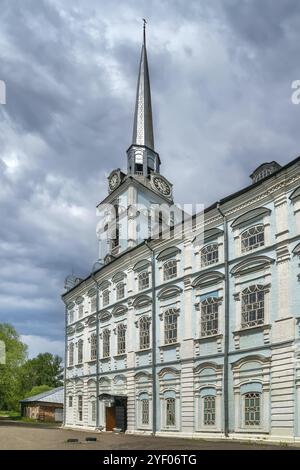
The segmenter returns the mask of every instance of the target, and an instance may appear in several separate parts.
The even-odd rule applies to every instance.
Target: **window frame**
[[[145,270],[142,270],[138,275],[138,291],[140,292],[150,288],[150,275],[149,271]],[[147,285],[143,286],[142,285],[145,280],[146,278],[146,284]]]
[[[243,393],[242,399],[243,397],[243,427],[247,429],[253,429],[260,428],[262,424],[262,393],[255,391]],[[259,414],[259,419],[257,420],[253,419],[253,424],[249,424],[250,418],[250,416],[248,416],[248,421],[246,418],[247,411],[245,410],[247,409],[246,404],[246,400],[254,400],[252,399],[257,400],[258,398],[258,411],[248,411],[248,415],[250,415],[254,413],[254,415]],[[248,408],[251,408],[251,405],[249,403]],[[250,395],[255,395],[255,397],[250,397]]]
[[[77,405],[78,421],[82,422],[83,420],[83,394],[82,396],[81,394],[77,396]]]
[[[260,223],[244,229],[240,234],[240,244],[241,254],[245,254],[252,251],[265,246],[265,228],[264,224]],[[250,242],[253,238],[256,240],[255,243]],[[262,233],[262,240],[258,240],[259,237]]]
[[[72,342],[70,342],[69,345],[68,363],[68,367],[69,365],[70,367],[74,365],[74,343]]]
[[[110,330],[107,328],[105,328],[102,333],[102,358],[109,358],[110,356]]]
[[[215,296],[210,296],[200,301],[200,337],[205,337],[217,335],[219,332],[219,309],[220,299]],[[216,324],[216,327],[208,329],[207,324],[210,323]],[[212,307],[212,311],[216,307],[216,311],[209,312],[209,307]],[[207,318],[212,316],[214,318]]]
[[[121,300],[125,298],[125,283],[122,281],[121,281],[116,284],[116,301],[117,301]],[[120,287],[121,289],[121,294],[120,291]]]
[[[203,402],[202,409],[202,423],[203,427],[207,428],[210,427],[215,427],[216,425],[216,396],[214,395],[209,394],[202,397],[202,404]],[[206,405],[207,401],[212,402],[213,404],[212,410],[206,411]],[[213,415],[213,420],[210,418],[211,419],[207,420],[211,422],[206,422],[206,413],[209,413]]]
[[[122,323],[121,323],[117,325],[117,355],[127,354],[126,353],[126,328],[127,330],[126,324]]]
[[[210,243],[206,245],[200,250],[201,266],[201,267],[205,267],[210,266],[219,262],[219,246],[217,242],[213,242],[215,243]],[[217,255],[215,256],[211,254],[217,253]],[[212,255],[210,260],[210,255]],[[210,249],[213,248],[214,246],[214,249]]]
[[[102,306],[104,307],[109,305],[110,303],[110,292],[108,288],[106,289],[104,289],[102,293]]]
[[[179,310],[176,308],[172,307],[167,309],[164,313],[164,345],[168,345],[175,344],[178,342],[178,322]],[[167,320],[171,317],[172,321]],[[174,328],[172,328],[172,325],[174,325]],[[171,333],[173,331],[176,333]]]
[[[97,335],[95,332],[91,334],[90,341],[90,357],[91,361],[96,360],[97,356]]]
[[[84,354],[84,342],[82,338],[81,337],[78,341],[77,346],[77,364],[83,364]]]
[[[265,324],[265,318],[266,314],[265,309],[265,299],[266,289],[264,285],[258,284],[254,284],[242,290],[241,295],[241,329],[246,329],[248,328],[260,326]],[[255,313],[255,319],[250,319],[252,314]],[[258,294],[262,294],[262,299],[259,299]],[[250,298],[255,295],[256,299]],[[248,306],[252,306],[252,309],[246,307]],[[249,301],[245,302],[246,297]],[[256,303],[259,306],[255,307]],[[259,311],[263,311],[259,313]]]
[[[150,348],[151,344],[150,330],[151,320],[148,316],[142,316],[139,320],[139,349],[142,350],[146,350]]]
[[[164,282],[167,281],[177,278],[178,274],[177,264],[177,260],[176,258],[172,258],[167,260],[163,263],[163,280]],[[169,272],[167,271],[168,269],[169,271]]]

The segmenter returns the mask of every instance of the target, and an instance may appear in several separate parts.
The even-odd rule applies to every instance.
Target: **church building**
[[[144,28],[134,116],[132,143],[127,151],[127,172],[115,168],[108,177],[108,196],[97,206],[100,220],[97,230],[99,241],[99,259],[86,279],[68,276],[62,298],[65,305],[65,388],[64,427],[150,435],[207,438],[267,439],[277,441],[300,441],[300,157],[283,166],[273,161],[260,165],[251,175],[250,185],[206,207],[200,216],[193,215],[185,225],[185,213],[174,206],[172,185],[160,171],[161,161],[154,144],[150,84]]]

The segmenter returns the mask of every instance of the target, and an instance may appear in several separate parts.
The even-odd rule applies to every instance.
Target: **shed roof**
[[[63,404],[64,400],[64,387],[62,386],[36,395],[20,400],[20,403],[36,402],[38,401],[40,402],[57,403]]]

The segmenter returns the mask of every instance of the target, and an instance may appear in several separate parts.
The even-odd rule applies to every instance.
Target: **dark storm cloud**
[[[248,176],[261,161],[276,160],[284,164],[299,153],[300,107],[291,104],[291,82],[300,78],[299,61],[299,36],[300,6],[298,1],[275,2],[270,0],[159,1],[49,0],[0,0],[1,22],[0,38],[1,76],[7,87],[7,104],[0,107],[0,199],[1,209],[0,242],[1,321],[12,321],[29,345],[32,354],[40,350],[62,351],[63,331],[63,306],[60,300],[64,277],[73,269],[77,275],[86,275],[97,257],[95,206],[106,194],[106,176],[115,167],[126,167],[126,150],[130,143],[141,34],[141,17],[148,18],[148,51],[151,75],[156,145],[163,163],[163,172],[174,184],[176,200],[182,203],[199,202],[209,203],[249,183]]]

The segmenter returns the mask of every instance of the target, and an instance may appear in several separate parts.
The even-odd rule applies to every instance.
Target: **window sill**
[[[81,367],[85,364],[82,362],[80,363],[75,364],[76,367]]]
[[[105,362],[109,361],[111,358],[110,356],[106,357],[99,358],[100,361]]]
[[[233,331],[233,335],[236,336],[238,336],[249,333],[250,332],[257,332],[271,329],[271,325],[269,324],[263,324],[259,325],[256,325],[251,327],[243,328]]]
[[[153,349],[151,348],[147,348],[143,349],[140,349],[136,351],[136,354],[140,353],[149,352]]]
[[[127,353],[125,352],[126,353],[117,354],[112,357],[119,359],[117,358],[121,358],[126,357]]]
[[[89,364],[91,364],[96,362],[97,361],[96,357],[95,359],[91,359],[86,362]]]
[[[223,334],[218,333],[218,334],[203,336],[194,340],[195,343],[204,342],[206,342],[210,340],[216,340],[221,339],[223,338]]]
[[[178,342],[174,343],[173,343],[161,345],[160,344],[159,349],[170,349],[174,347],[180,347],[180,343]]]

